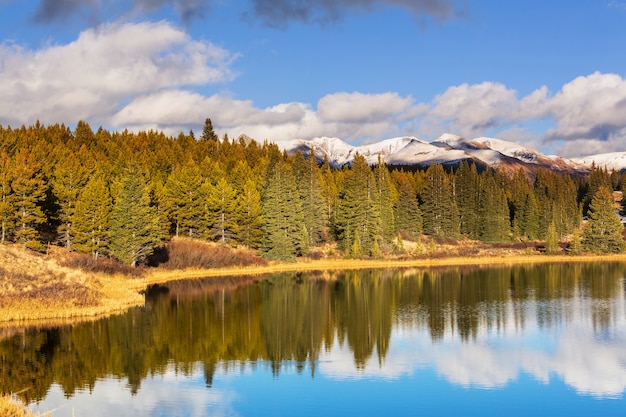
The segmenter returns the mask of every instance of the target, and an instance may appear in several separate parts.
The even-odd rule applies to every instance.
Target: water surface
[[[247,416],[296,415],[302,416],[377,415],[624,415],[626,408],[626,264],[581,264],[425,270],[384,270],[273,275],[256,282],[248,278],[232,278],[224,285],[216,285],[214,280],[174,282],[150,292],[144,307],[96,322],[68,327],[21,330],[4,336],[0,343],[2,392],[25,391],[23,395],[35,411],[53,411],[52,416]]]

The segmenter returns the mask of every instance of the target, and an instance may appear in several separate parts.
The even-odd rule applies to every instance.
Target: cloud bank
[[[340,21],[348,15],[358,12],[368,12],[377,7],[394,7],[402,9],[418,17],[429,17],[438,21],[450,19],[458,14],[456,0],[349,0],[345,1],[325,0],[310,1],[292,0],[249,0],[245,6],[243,17],[250,21],[260,20],[264,25],[275,28],[285,28],[294,22],[317,24]],[[181,20],[186,21],[196,18],[205,18],[212,5],[220,5],[219,0],[55,0],[39,0],[32,20],[41,23],[49,23],[57,21],[65,21],[73,15],[86,13],[94,17],[115,9],[120,13],[148,14],[167,7],[175,11]]]
[[[99,124],[110,124],[112,116],[123,102],[138,96],[170,88],[180,88],[224,82],[235,77],[230,67],[236,55],[207,42],[196,41],[190,38],[182,31],[165,22],[154,23],[111,24],[84,31],[75,41],[65,45],[56,45],[34,51],[11,44],[0,44],[0,60],[2,67],[0,74],[0,84],[4,87],[0,105],[0,122],[6,124],[29,124],[38,119],[45,123],[74,123],[81,119],[93,121]],[[170,103],[171,108],[175,107],[176,103]]]
[[[112,129],[159,129],[173,135],[192,129],[198,131],[207,117],[211,118],[218,132],[233,137],[246,134],[257,139],[280,142],[298,138],[307,139],[323,136],[335,136],[354,143],[375,141],[399,135],[409,135],[431,140],[448,131],[468,137],[497,136],[537,148],[544,146],[556,147],[562,156],[571,156],[625,150],[626,128],[626,81],[621,75],[597,72],[575,78],[553,93],[544,85],[525,96],[501,83],[488,82],[452,86],[425,103],[392,91],[379,93],[330,91],[315,103],[292,102],[275,104],[267,108],[258,108],[252,101],[215,93],[202,94],[194,90],[201,86],[205,90],[228,84],[237,76],[232,64],[242,56],[205,41],[196,40],[167,21],[153,22],[105,24],[82,32],[74,41],[61,45],[49,45],[35,51],[13,43],[0,44],[0,85],[4,86],[0,106],[0,124],[18,126],[22,124],[63,122],[71,125],[80,120]],[[533,124],[543,123],[542,131],[533,131]]]
[[[458,14],[454,1],[450,0],[348,0],[344,1],[326,0],[311,1],[291,0],[252,0],[253,16],[261,18],[266,25],[277,28],[284,28],[292,22],[317,23],[325,23],[339,21],[351,13],[371,10],[377,6],[391,6],[404,9],[416,16],[427,16],[442,21],[453,17]]]

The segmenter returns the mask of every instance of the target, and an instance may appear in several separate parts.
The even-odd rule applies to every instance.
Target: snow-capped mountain
[[[379,158],[388,165],[428,166],[435,163],[447,165],[457,165],[463,161],[471,161],[480,166],[489,166],[512,172],[522,169],[530,174],[540,168],[566,172],[587,172],[591,163],[586,159],[571,160],[555,156],[549,156],[527,147],[500,139],[484,137],[469,139],[457,135],[446,133],[430,143],[415,137],[398,137],[371,144],[356,146],[351,145],[338,138],[316,138],[312,140],[294,140],[285,145],[287,152],[294,153],[299,150],[307,154],[311,149],[319,160],[327,159],[331,165],[338,167],[350,163],[357,153],[364,156],[369,164],[376,164]],[[599,155],[594,157],[598,166],[604,166],[610,161],[615,161],[609,168],[626,169],[626,153],[623,154],[611,154],[603,160]],[[620,155],[623,159],[620,166]]]
[[[577,163],[581,165],[589,167],[594,163],[596,167],[603,168],[610,170],[614,170],[619,171],[626,170],[626,152],[611,152],[613,153],[599,154],[593,155],[581,158],[573,158],[572,160]]]

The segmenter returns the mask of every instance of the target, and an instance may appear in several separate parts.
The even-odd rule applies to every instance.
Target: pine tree
[[[480,211],[480,180],[474,164],[470,166],[467,162],[462,162],[454,177],[454,190],[455,200],[458,208],[460,224],[460,233],[472,239],[479,239],[481,230]]]
[[[219,139],[218,135],[215,133],[212,122],[210,118],[206,118],[205,121],[201,137],[201,140],[206,141],[212,141],[217,142]]]
[[[89,148],[94,145],[95,136],[90,126],[86,121],[79,120],[74,131],[73,137],[77,147],[80,147],[84,145]]]
[[[323,217],[328,226],[324,231],[324,239],[329,239],[330,231],[334,228],[336,221],[336,212],[338,201],[338,194],[337,185],[334,172],[331,168],[327,158],[326,157],[321,167],[322,179],[322,195],[324,206],[324,215]]]
[[[514,235],[525,240],[534,240],[539,238],[539,205],[535,193],[528,180],[524,171],[521,168],[515,175],[512,180],[511,213],[513,218],[512,225],[514,231]]]
[[[160,241],[160,230],[155,208],[151,206],[146,183],[142,175],[135,168],[126,171],[120,180],[111,214],[110,240],[109,253],[121,261],[130,265],[135,266],[151,254]]]
[[[302,207],[305,226],[307,230],[308,242],[309,247],[314,247],[324,240],[328,224],[323,196],[322,181],[323,183],[322,174],[318,166],[313,152],[311,152],[306,160],[299,151],[294,160],[294,173]]]
[[[585,251],[597,253],[622,253],[626,248],[626,243],[622,235],[624,228],[613,206],[613,197],[611,192],[608,188],[601,186],[596,193],[589,206],[589,219],[587,228],[583,232],[582,246]]]
[[[545,250],[547,254],[557,254],[560,250],[558,242],[558,237],[556,225],[553,221],[548,228],[546,237],[545,246]]]
[[[560,238],[571,233],[580,226],[582,218],[581,208],[577,199],[577,188],[575,182],[571,177],[564,175],[559,175],[556,180],[555,201],[555,210],[554,215],[557,232]]]
[[[416,239],[422,231],[422,217],[415,190],[412,184],[405,173],[397,174],[398,190],[398,197],[394,208],[394,212],[396,232],[405,233],[410,237]]]
[[[93,176],[82,190],[79,196],[71,219],[74,230],[74,249],[79,252],[84,253],[91,253],[95,260],[105,253],[108,246],[109,235],[110,217],[112,206],[112,202],[109,190],[101,174],[98,174]]]
[[[261,250],[268,259],[292,260],[305,252],[307,238],[304,229],[304,220],[300,200],[291,166],[287,162],[280,161],[275,164],[268,180],[268,184],[263,197],[262,214],[264,222],[264,236]]]
[[[218,241],[223,245],[229,244],[236,239],[238,231],[238,225],[236,221],[236,212],[237,194],[234,188],[228,182],[225,178],[220,178],[215,186],[210,186],[207,195],[207,202],[209,214],[212,218],[212,227],[209,231],[209,238],[213,240]]]
[[[579,254],[583,251],[582,244],[582,234],[580,230],[581,229],[575,229],[572,234],[572,237],[569,245],[568,252],[574,254]]]
[[[188,159],[186,163],[174,170],[169,176],[159,196],[159,200],[168,217],[174,223],[174,232],[175,236],[186,235],[191,238],[200,236],[201,220],[203,215],[206,195],[205,190],[202,186],[203,179],[199,168],[192,159]]]
[[[453,196],[451,184],[448,176],[440,164],[435,164],[430,166],[426,172],[428,180],[423,191],[422,196],[423,203],[422,207],[423,223],[424,232],[431,235],[457,238],[460,232],[458,210]]]
[[[371,254],[374,241],[378,238],[379,224],[380,219],[374,199],[376,194],[375,180],[372,172],[363,155],[357,154],[352,163],[352,167],[344,172],[344,178],[339,195],[339,200],[335,224],[338,239],[341,249],[345,251],[348,256],[357,256],[349,253],[354,244],[358,243],[359,253],[366,254]]]
[[[27,150],[23,150],[16,155],[15,166],[15,175],[12,184],[12,188],[15,194],[16,222],[15,238],[19,242],[26,248],[41,250],[43,247],[37,227],[46,221],[46,217],[40,207],[46,196],[46,185],[40,170],[40,166],[35,162],[33,156]]]
[[[394,206],[398,197],[398,193],[392,182],[390,173],[386,165],[379,156],[378,163],[374,169],[373,173],[376,181],[376,193],[375,197],[376,209],[379,215],[380,219],[378,223],[379,229],[377,234],[384,243],[391,242],[395,234],[395,229]]]
[[[510,227],[509,210],[506,196],[503,190],[497,183],[493,175],[488,170],[480,177],[481,186],[480,199],[480,216],[481,220],[480,239],[485,242],[494,243],[508,241],[510,238]]]
[[[243,185],[237,201],[237,222],[239,230],[239,234],[238,239],[240,244],[250,248],[258,248],[262,238],[262,230],[263,220],[261,216],[262,209],[261,204],[261,193],[259,192],[257,184],[250,176]]]
[[[60,239],[67,251],[71,251],[74,238],[74,233],[72,221],[73,215],[80,191],[85,185],[88,180],[89,170],[82,163],[74,153],[72,152],[56,164],[52,184],[54,193],[60,207],[59,212],[59,218],[60,224],[59,229]]]
[[[0,154],[0,244],[4,243],[10,236],[14,229],[14,223],[16,218],[15,195],[11,187],[14,175],[14,165],[12,160],[4,150]]]
[[[591,202],[593,198],[601,187],[605,187],[609,190],[612,190],[611,178],[606,169],[598,168],[594,163],[592,166],[591,171],[587,178],[582,201],[584,215],[588,214]]]

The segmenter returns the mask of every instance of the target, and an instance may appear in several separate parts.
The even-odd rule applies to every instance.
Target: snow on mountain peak
[[[541,167],[564,172],[587,172],[593,161],[597,166],[609,169],[626,170],[626,152],[621,152],[590,156],[585,158],[567,159],[555,156],[549,156],[524,146],[501,139],[485,137],[470,139],[450,133],[446,133],[430,143],[414,137],[397,137],[370,144],[354,146],[338,138],[321,137],[310,140],[297,139],[286,143],[284,147],[291,154],[299,150],[307,154],[312,149],[319,160],[328,159],[330,164],[337,167],[350,163],[357,153],[363,155],[369,164],[374,165],[381,159],[389,165],[411,165],[426,166],[437,163],[448,164],[456,164],[470,159],[479,164],[514,171],[522,168],[527,172],[532,172]]]
[[[596,167],[603,168],[609,170],[614,170],[621,171],[626,169],[626,152],[614,152],[610,153],[592,155],[585,157],[571,159],[575,162],[585,166],[590,166],[594,163]]]

